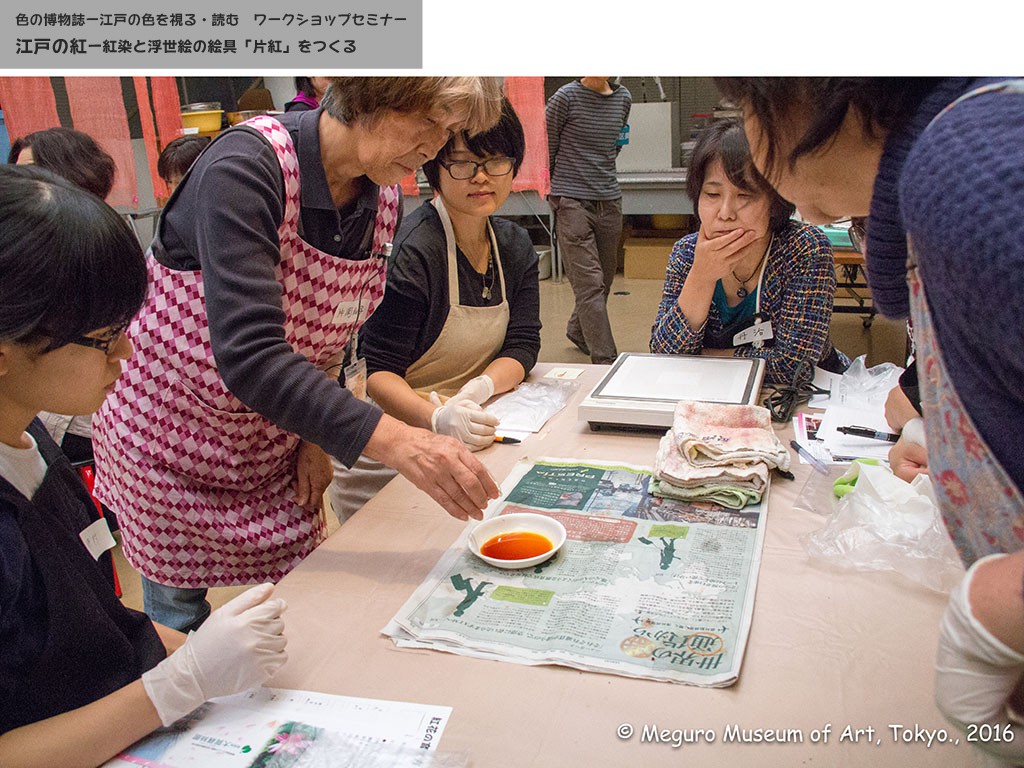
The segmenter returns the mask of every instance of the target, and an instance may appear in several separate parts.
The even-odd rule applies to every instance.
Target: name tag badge
[[[100,518],[92,523],[79,534],[81,540],[92,557],[97,560],[105,551],[113,548],[116,544],[105,518]]]
[[[342,301],[337,307],[333,316],[333,323],[336,325],[353,325],[358,322],[361,309],[359,300]]]
[[[763,321],[758,321],[749,327],[738,333],[733,338],[733,346],[741,346],[747,344],[751,344],[756,348],[760,348],[764,342],[773,338],[773,332],[771,320],[765,320]]]
[[[362,401],[366,400],[367,367],[365,358],[357,357],[353,362],[346,366],[343,370],[345,382],[345,387],[358,399]]]

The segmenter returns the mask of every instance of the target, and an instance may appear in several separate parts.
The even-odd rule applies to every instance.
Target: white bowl
[[[551,558],[563,545],[567,536],[565,527],[557,520],[542,514],[528,513],[512,513],[491,518],[480,523],[469,533],[469,549],[481,559],[493,566],[506,569],[522,569],[540,564]],[[530,532],[542,535],[551,541],[552,547],[549,551],[533,557],[511,560],[494,558],[483,554],[480,550],[486,542],[498,535],[519,531]]]

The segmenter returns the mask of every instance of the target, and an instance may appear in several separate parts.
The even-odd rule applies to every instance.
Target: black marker
[[[859,426],[847,426],[845,427],[838,427],[837,431],[843,434],[882,441],[896,443],[899,439],[899,435],[875,430],[871,428]]]

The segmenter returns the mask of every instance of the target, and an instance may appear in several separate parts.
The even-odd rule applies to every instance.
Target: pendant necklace
[[[757,275],[761,267],[771,248],[772,240],[768,245],[751,274],[747,278],[743,279],[738,276],[734,269],[731,273],[734,279],[739,283],[739,287],[736,292],[736,296],[741,299],[749,295],[749,292],[744,285]]]
[[[481,277],[482,283],[482,288],[481,295],[482,299],[487,300],[491,299],[491,292],[494,282],[493,257],[489,250],[488,254],[487,265],[485,272]]]
[[[482,283],[481,298],[486,301],[491,298],[495,277],[495,270],[493,264],[493,250],[491,241],[487,240],[486,245],[487,253],[485,269],[483,273],[476,272],[476,268],[473,267],[475,273],[479,275]],[[470,249],[457,241],[457,242],[467,260],[469,260]]]

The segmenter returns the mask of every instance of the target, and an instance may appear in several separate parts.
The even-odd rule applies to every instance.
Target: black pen
[[[823,474],[829,474],[829,467],[807,450],[795,440],[790,440],[790,446],[809,462],[814,469]]]
[[[507,444],[517,444],[521,443],[521,440],[517,438],[505,436],[495,436],[494,442],[498,443]]]
[[[847,426],[845,427],[838,427],[836,430],[842,434],[895,443],[899,440],[900,435],[876,430],[871,428],[859,426]]]

